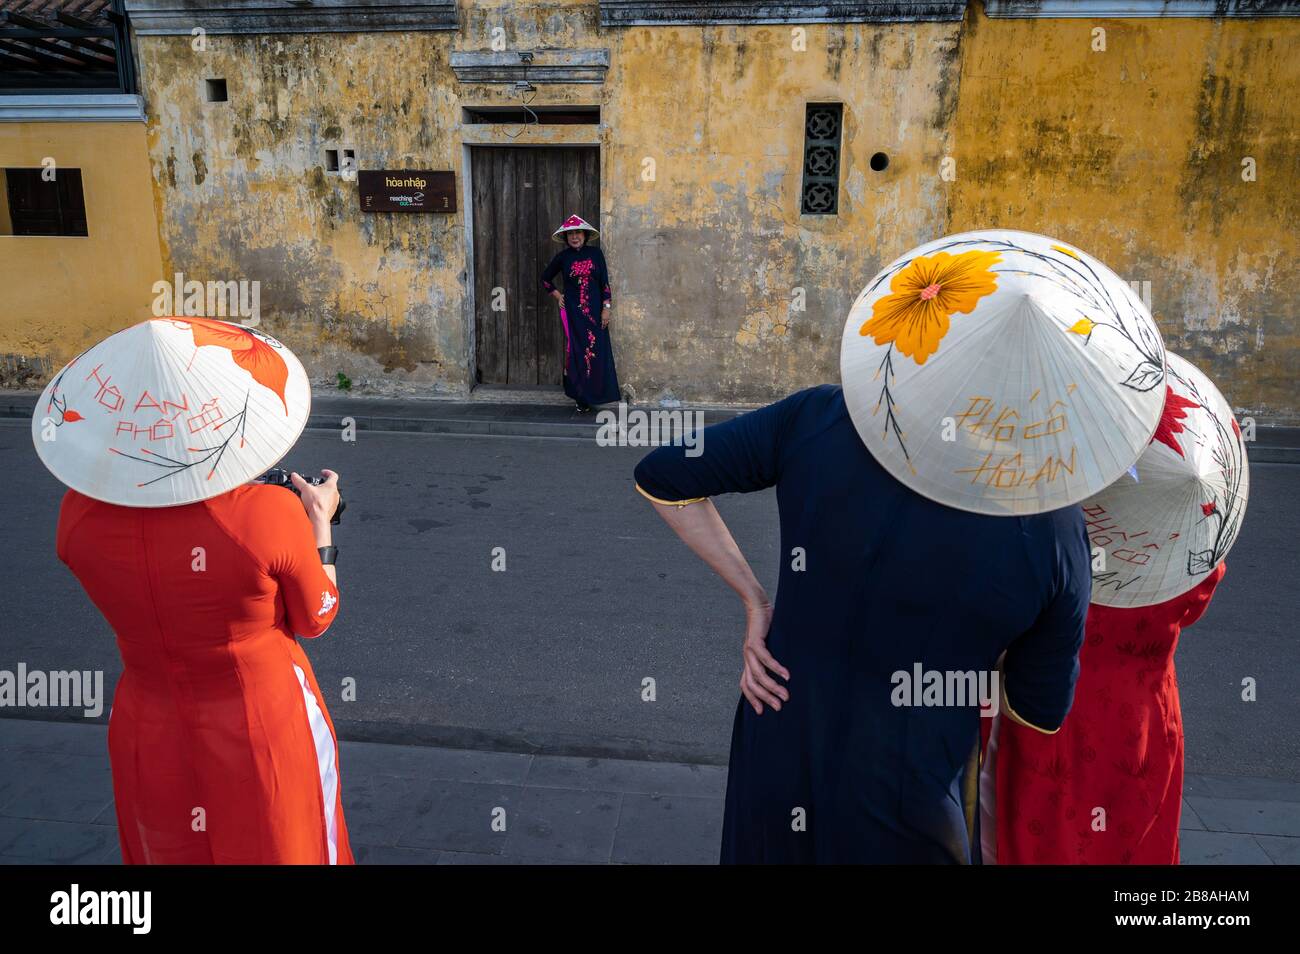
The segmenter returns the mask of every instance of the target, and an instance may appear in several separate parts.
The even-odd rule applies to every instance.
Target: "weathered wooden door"
[[[471,148],[476,368],[476,379],[479,384],[553,388],[562,384],[564,336],[557,303],[542,290],[540,275],[555,253],[563,247],[551,240],[551,233],[568,215],[576,213],[599,228],[599,156],[597,147],[518,147],[476,146]]]

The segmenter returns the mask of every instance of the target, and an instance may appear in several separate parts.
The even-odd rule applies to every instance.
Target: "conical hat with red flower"
[[[1109,486],[1135,462],[1154,434],[1165,398],[1165,360],[1162,339],[1148,309],[1128,285],[1103,264],[1069,243],[1026,232],[991,230],[951,235],[912,250],[876,275],[853,304],[842,338],[841,369],[845,398],[858,433],[874,457],[901,482],[926,497],[957,509],[994,515],[1027,515],[1076,504]]]
[[[598,241],[599,231],[592,226],[578,215],[572,213],[553,233],[553,240],[562,244],[566,242],[565,233],[573,231],[585,231],[589,233],[587,239],[589,243]]]
[[[1249,469],[1245,443],[1230,406],[1209,378],[1182,357],[1168,352],[1164,411],[1153,439],[1132,470],[1082,505],[1094,554],[1092,603],[1118,607],[1139,607],[1165,602],[1194,588],[1219,565],[1239,535],[1249,493]]]
[[[270,336],[243,325],[199,317],[154,318],[115,333],[76,357],[51,380],[40,397],[32,421],[33,442],[43,463],[62,483],[92,498],[111,503],[145,508],[173,506],[214,497],[250,480],[275,465],[296,442],[310,413],[310,388],[304,369],[288,348]]]

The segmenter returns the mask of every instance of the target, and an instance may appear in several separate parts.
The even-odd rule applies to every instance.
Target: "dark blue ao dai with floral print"
[[[559,278],[565,302],[560,316],[565,328],[566,344],[564,386],[565,394],[581,404],[594,405],[619,401],[620,394],[614,358],[608,329],[602,326],[604,303],[612,299],[605,259],[599,248],[584,246],[577,249],[567,248],[557,253],[541,276],[543,285],[548,292],[556,290]]]

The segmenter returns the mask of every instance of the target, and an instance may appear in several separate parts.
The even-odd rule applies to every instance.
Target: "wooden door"
[[[542,289],[540,275],[555,253],[564,247],[551,240],[551,233],[568,215],[576,213],[599,228],[599,155],[597,147],[521,147],[471,146],[476,367],[476,382],[487,385],[552,388],[562,385],[564,337],[557,304]]]

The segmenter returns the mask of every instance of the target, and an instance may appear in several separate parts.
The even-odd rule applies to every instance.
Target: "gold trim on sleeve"
[[[1060,731],[1060,727],[1050,730],[1038,726],[1030,722],[1019,715],[1010,704],[1006,691],[1006,687],[1005,682],[1003,682],[1001,694],[1002,698],[1002,706],[1007,715],[1016,723],[1045,735],[1055,735]]]
[[[654,503],[667,506],[673,506],[682,507],[709,499],[706,497],[699,497],[673,501],[660,499],[650,494],[642,488],[638,484],[634,484],[636,490],[647,499]]]

